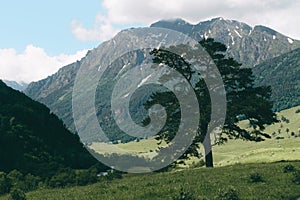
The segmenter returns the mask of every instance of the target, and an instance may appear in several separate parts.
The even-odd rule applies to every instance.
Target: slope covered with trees
[[[300,105],[300,48],[295,50],[264,62],[260,64],[253,68],[253,72],[256,77],[255,81],[257,85],[261,86],[264,85],[270,85],[272,88],[272,99],[274,102],[274,110],[278,111]]]
[[[88,168],[98,162],[89,154],[80,141],[78,136],[68,131],[60,120],[45,106],[40,103],[34,101],[22,93],[14,90],[8,87],[0,80],[0,171],[8,172],[14,169],[18,170],[25,174],[30,173],[42,177],[49,177],[55,174],[62,168],[74,168],[72,169]]]

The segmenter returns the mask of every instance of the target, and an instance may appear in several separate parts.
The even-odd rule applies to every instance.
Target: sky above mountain
[[[242,1],[238,0],[209,0],[150,0],[98,0],[80,1],[62,0],[43,1],[29,0],[23,1],[13,0],[7,1],[1,0],[0,15],[0,79],[23,81],[36,81],[56,72],[60,67],[80,59],[86,54],[87,50],[96,47],[102,42],[113,37],[119,30],[132,27],[146,26],[161,19],[182,18],[192,23],[196,23],[216,17],[222,17],[229,19],[233,19],[244,22],[252,26],[257,25],[265,25],[295,39],[300,39],[300,26],[298,26],[300,19],[300,0],[263,0]]]

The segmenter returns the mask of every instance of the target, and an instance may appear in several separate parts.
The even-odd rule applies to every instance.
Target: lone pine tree
[[[271,91],[271,87],[254,87],[254,78],[252,74],[252,70],[248,68],[242,68],[240,63],[231,58],[226,57],[225,53],[227,49],[224,44],[214,41],[214,39],[209,38],[201,40],[199,43],[209,55],[211,59],[217,67],[221,75],[226,92],[226,99],[227,109],[225,123],[217,141],[210,142],[210,136],[208,140],[208,145],[204,145],[205,153],[205,161],[207,167],[213,167],[213,163],[212,146],[217,143],[226,141],[232,138],[237,138],[254,141],[260,141],[271,137],[267,134],[262,132],[265,124],[271,124],[277,121],[275,113],[272,110],[272,102],[270,101]],[[207,87],[203,77],[209,74],[201,73],[194,69],[192,64],[187,61],[181,56],[177,55],[166,49],[155,49],[150,53],[154,56],[152,62],[158,64],[162,63],[176,70],[188,80],[193,87],[199,103],[200,117],[199,126],[196,135],[192,144],[182,156],[181,158],[186,158],[190,155],[200,157],[198,150],[207,133],[211,117],[211,101],[208,87]],[[165,127],[155,136],[157,140],[169,142],[173,139],[179,126],[180,120],[180,105],[174,94],[170,91],[163,91],[154,93],[144,105],[146,109],[158,103],[165,107],[168,116]],[[252,131],[247,130],[237,125],[241,119],[248,120]],[[144,124],[149,123],[149,118],[145,118]],[[192,52],[184,52],[187,54]]]

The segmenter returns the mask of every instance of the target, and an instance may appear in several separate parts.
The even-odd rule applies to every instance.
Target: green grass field
[[[293,176],[292,173],[283,173],[283,167],[290,163],[300,170],[300,162],[278,162],[280,163],[256,164],[249,164],[228,166],[211,169],[202,168],[181,170],[182,171],[133,175],[124,175],[123,179],[114,180],[110,182],[101,182],[88,186],[76,187],[61,189],[42,189],[27,193],[27,199],[38,200],[64,200],[68,199],[89,200],[93,199],[98,200],[148,200],[152,199],[157,200],[170,200],[179,195],[181,189],[192,194],[197,199],[219,199],[218,194],[223,193],[231,188],[236,189],[239,199],[253,199],[257,200],[262,199],[278,200],[276,199],[296,200],[300,195],[300,185],[295,184],[292,180]],[[258,173],[262,178],[262,182],[250,182],[250,174]],[[3,200],[10,198],[7,196],[2,196],[0,199]]]

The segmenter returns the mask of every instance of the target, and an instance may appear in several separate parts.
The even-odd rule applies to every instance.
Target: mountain
[[[283,54],[300,47],[300,41],[290,38],[267,27],[261,25],[253,27],[241,22],[233,20],[226,20],[222,18],[214,18],[214,19],[193,25],[181,19],[167,20],[163,20],[152,24],[151,27],[157,27],[166,28],[185,33],[198,41],[204,38],[213,38],[217,41],[226,45],[228,49],[228,55],[241,63],[246,67],[252,67],[263,61]]]
[[[274,102],[274,110],[278,111],[300,105],[300,48],[272,59],[265,61],[258,65],[253,68],[253,72],[256,78],[256,84],[260,86],[263,85],[270,85],[272,88],[272,99]]]
[[[110,53],[104,54],[112,46],[112,41],[104,43],[94,50],[88,52],[86,56],[81,60],[62,68],[55,74],[47,78],[40,81],[31,83],[25,91],[25,94],[38,101],[48,106],[52,112],[58,115],[72,132],[76,132],[72,114],[72,96],[74,80],[79,67],[86,68],[92,68],[101,65],[100,62],[102,56],[106,56],[107,59],[114,56],[113,47]],[[96,99],[97,116],[101,126],[107,134],[108,138],[114,141],[119,140],[125,141],[133,139],[122,132],[115,123],[111,115],[110,100],[110,93],[116,82],[115,76],[121,69],[123,73],[147,60],[145,54],[150,53],[148,52],[140,50],[137,51],[131,52],[121,58],[116,60],[112,65],[111,70],[107,70],[106,75],[102,75],[106,78],[99,82],[97,90]],[[139,99],[145,97],[135,97],[137,98],[136,102],[139,102]],[[132,63],[124,69],[127,63]],[[86,123],[90,123],[89,119]],[[148,54],[147,57],[151,57]],[[92,112],[86,112],[91,114]],[[90,127],[90,124],[86,125]],[[94,142],[94,139],[90,140]]]
[[[78,136],[68,131],[60,120],[44,105],[31,99],[24,94],[18,91],[12,89],[0,80],[0,171],[8,172],[14,169],[16,169],[24,173],[29,173],[43,177],[49,177],[56,173],[59,169],[68,167],[76,169],[85,168],[89,167],[97,162],[88,152],[80,141]]]
[[[44,79],[40,81],[30,83],[25,91],[24,90],[25,94],[35,100],[40,102],[44,104],[54,113],[61,119],[62,119],[65,125],[74,133],[76,132],[75,127],[73,123],[73,118],[71,113],[71,109],[72,101],[71,102],[72,94],[72,90],[76,74],[81,62],[77,61],[77,62],[73,63],[62,68],[55,74]]]
[[[255,26],[254,28],[244,23],[232,20],[225,20],[222,18],[217,18],[209,21],[201,22],[195,25],[190,24],[180,19],[172,20],[165,20],[154,23],[150,27],[161,27],[179,31],[189,35],[195,39],[200,40],[204,37],[212,37],[228,46],[228,55],[244,64],[245,67],[249,66],[252,67],[267,60],[288,52],[300,46],[300,42],[296,40],[292,39],[264,26]],[[76,132],[73,120],[72,111],[72,94],[75,77],[79,68],[89,69],[91,72],[98,69],[105,61],[113,60],[113,56],[116,50],[115,41],[118,37],[119,33],[114,39],[100,44],[97,48],[90,50],[83,59],[60,69],[57,73],[47,78],[40,81],[31,83],[25,91],[25,94],[49,107],[51,111],[61,118],[71,132]],[[112,119],[109,99],[102,99],[102,105],[99,101],[100,98],[107,95],[108,91],[115,83],[114,77],[116,73],[129,63],[131,63],[131,67],[143,62],[147,53],[140,50],[132,52],[123,58],[116,61],[107,73],[103,82],[99,83],[98,90],[96,96],[96,104],[98,121],[108,134],[109,137],[118,140],[127,140],[115,124]],[[151,37],[161,37],[158,34]],[[131,30],[126,30],[121,33],[127,32]],[[126,71],[130,68],[125,67]],[[85,116],[88,118],[92,116]]]
[[[2,81],[8,86],[14,89],[20,91],[24,91],[27,87],[28,85],[29,84],[21,81],[21,82],[14,81],[4,80]]]

